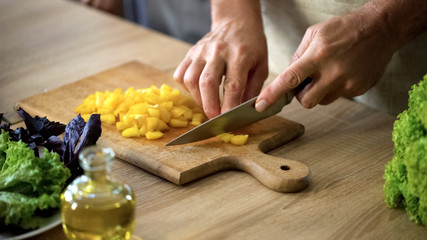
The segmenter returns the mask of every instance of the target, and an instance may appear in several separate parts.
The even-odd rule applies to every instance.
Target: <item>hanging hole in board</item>
[[[290,169],[290,167],[286,165],[283,165],[279,168],[281,169],[285,171],[291,170]]]

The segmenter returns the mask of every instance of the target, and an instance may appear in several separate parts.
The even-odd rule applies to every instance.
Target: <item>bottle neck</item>
[[[102,183],[108,181],[110,178],[109,171],[106,169],[102,169],[104,170],[91,171],[87,170],[85,171],[85,175],[92,181]]]
[[[113,161],[114,155],[114,151],[110,148],[104,148],[94,145],[96,146],[91,146],[86,148],[79,154],[80,164],[84,170],[85,174],[89,179],[91,181],[100,183],[105,182],[109,180],[110,168]]]

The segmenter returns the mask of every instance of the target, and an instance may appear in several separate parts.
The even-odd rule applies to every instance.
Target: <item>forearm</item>
[[[373,11],[379,22],[390,40],[394,42],[396,50],[397,49],[418,35],[427,30],[427,1],[423,0],[372,0],[362,7],[365,8],[369,11]]]
[[[240,22],[250,22],[250,24],[258,24],[262,28],[262,19],[259,0],[211,0],[211,10],[212,24],[212,28],[219,24],[224,24],[224,22],[234,22],[238,20],[243,20]]]

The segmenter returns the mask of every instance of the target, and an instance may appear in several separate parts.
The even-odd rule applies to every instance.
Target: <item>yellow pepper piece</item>
[[[169,122],[171,118],[171,114],[166,108],[162,107],[160,107],[159,110],[159,118],[165,122],[167,123]]]
[[[147,117],[147,122],[146,120],[147,124],[146,122],[147,130],[150,131],[154,131],[157,127],[159,120],[158,118],[152,117]]]
[[[104,122],[110,124],[114,124],[116,121],[116,116],[115,118],[114,114],[110,113],[105,113],[107,114],[101,114],[100,117],[101,122]]]
[[[152,117],[160,118],[158,117],[160,117],[160,113],[159,109],[155,108],[148,108],[148,114]]]
[[[235,145],[242,145],[246,144],[248,137],[248,135],[236,135],[232,137],[231,136],[230,142]]]
[[[158,123],[156,129],[159,131],[163,131],[169,129],[168,125],[167,124],[167,123],[160,119],[159,118]]]
[[[187,127],[188,123],[186,120],[172,118],[170,121],[170,125],[173,127],[179,128],[183,127]]]
[[[146,138],[150,140],[157,139],[161,138],[164,134],[162,132],[158,131],[150,131],[146,133],[145,136]]]
[[[171,110],[171,114],[172,118],[177,118],[181,117],[185,112],[187,110],[183,107],[173,107]]]
[[[231,138],[235,135],[234,134],[228,133],[224,133],[217,136],[221,141],[228,143],[229,141],[230,143]]]
[[[147,129],[146,125],[142,125],[139,130],[139,133],[141,136],[145,136],[146,132],[147,134]]]
[[[123,129],[122,136],[125,137],[129,137],[127,138],[134,137],[140,137],[139,130],[139,129],[135,127],[130,127],[132,128],[128,128],[124,130]]]
[[[121,131],[125,130],[125,129],[129,127],[123,122],[119,121],[120,122],[116,122],[116,128]]]

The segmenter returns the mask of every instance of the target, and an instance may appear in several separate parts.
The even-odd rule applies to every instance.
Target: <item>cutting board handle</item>
[[[250,155],[232,157],[228,160],[234,163],[233,165],[237,168],[250,174],[267,187],[278,192],[297,192],[302,190],[307,187],[311,179],[310,169],[305,164],[295,161],[272,156],[259,151]]]

